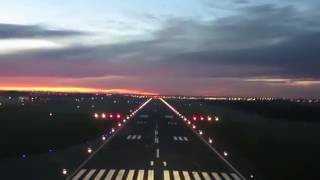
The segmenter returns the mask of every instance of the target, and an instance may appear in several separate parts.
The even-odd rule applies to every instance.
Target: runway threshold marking
[[[119,170],[119,171],[116,177],[116,180],[122,180],[122,179],[124,175],[125,171],[126,170],[123,169]]]
[[[211,174],[214,178],[216,180],[222,180],[220,176],[215,172],[212,172]]]
[[[210,175],[206,172],[203,172],[201,173],[205,180],[211,180],[211,179]]]
[[[223,176],[225,180],[233,180],[227,175],[229,174],[223,173],[220,174]]]
[[[154,170],[148,170],[148,176],[147,180],[153,180],[154,178]]]
[[[163,172],[164,180],[170,180],[170,175],[168,170],[164,170]]]
[[[174,180],[180,180],[180,176],[178,171],[173,171],[173,174]]]
[[[134,175],[135,170],[129,170],[129,172],[127,176],[126,180],[132,180]]]
[[[110,171],[108,172],[106,177],[105,180],[111,180],[115,172],[115,169],[110,169],[112,170],[108,170]]]
[[[86,169],[83,169],[79,171],[76,176],[73,177],[72,180],[78,180],[86,171]]]
[[[100,180],[103,175],[104,174],[106,170],[105,169],[101,169],[103,170],[100,170],[94,179],[95,180]]]
[[[182,172],[185,180],[191,180],[190,176],[188,172],[189,171],[184,171]]]
[[[138,174],[137,180],[143,180],[144,174],[144,170],[140,170],[139,169]]]
[[[94,169],[90,170],[88,174],[82,179],[84,180],[89,180],[96,170],[97,169]]]
[[[231,173],[231,176],[236,180],[241,180],[238,176],[237,174],[233,173]]]
[[[118,180],[122,179],[131,180],[136,176],[136,180],[144,180],[142,179],[152,180],[154,179],[155,169],[141,169],[137,170],[133,169],[112,169],[108,170],[104,169],[81,169],[78,174],[73,178],[78,179],[84,179],[82,180],[89,179],[100,180],[104,177],[105,180],[114,180],[114,179]],[[242,180],[236,173],[230,172],[216,172],[198,171],[176,170],[169,170],[165,169],[163,172],[163,178],[164,180],[172,178],[175,180],[192,180],[190,179],[199,180],[201,179],[206,180],[212,180],[210,179],[219,180]],[[162,163],[166,163],[165,161]]]
[[[195,180],[201,180],[201,178],[198,172],[194,171],[192,173]]]

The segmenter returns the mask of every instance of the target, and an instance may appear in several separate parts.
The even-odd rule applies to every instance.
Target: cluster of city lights
[[[106,142],[107,137],[109,137],[109,138],[115,135],[123,126],[129,120],[136,114],[153,99],[151,98],[150,98],[135,110],[130,113],[129,115],[124,118],[123,118],[121,122],[118,122],[116,126],[112,127],[110,131],[108,131],[101,136],[102,144],[99,148],[96,149],[97,152]],[[87,147],[86,152],[88,153],[86,154],[93,155],[95,153],[92,147]],[[62,175],[64,175],[64,176],[68,175],[68,170],[64,168],[62,170]],[[96,112],[94,115],[95,118],[97,113]],[[103,115],[102,113],[101,115]]]
[[[183,115],[179,112],[173,107],[163,99],[161,98],[159,99],[165,104],[179,117],[186,123],[187,123],[188,126],[203,140],[212,148],[214,148],[210,145],[213,143],[213,139],[210,137],[207,138],[207,139],[208,140],[204,139],[204,134],[202,130],[201,129],[197,129],[196,125],[194,124]],[[229,156],[229,153],[227,151],[223,151],[222,154],[222,156],[219,152],[220,157],[227,162],[227,161],[228,160],[224,159]],[[214,119],[217,121],[220,119],[217,117]],[[251,173],[250,178],[253,178],[253,176]],[[232,166],[229,162],[227,163],[231,166]],[[242,176],[240,173],[239,174]],[[223,158],[224,156],[225,158]]]

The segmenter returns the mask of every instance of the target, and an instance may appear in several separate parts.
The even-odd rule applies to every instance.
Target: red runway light
[[[121,117],[120,113],[119,115],[118,113],[116,117],[118,118],[116,119],[118,119],[122,118]]]
[[[203,121],[204,119],[203,115],[202,117],[201,115],[200,120]]]
[[[195,121],[197,120],[197,117],[195,116],[194,115],[192,119]]]

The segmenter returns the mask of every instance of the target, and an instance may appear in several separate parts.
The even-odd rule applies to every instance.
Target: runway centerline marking
[[[157,148],[156,153],[156,158],[159,158],[160,156],[160,152],[159,148]]]

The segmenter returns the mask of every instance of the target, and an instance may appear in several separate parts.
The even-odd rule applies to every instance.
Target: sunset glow
[[[97,89],[93,88],[77,87],[33,87],[9,86],[0,86],[0,91],[27,91],[46,92],[52,92],[71,93],[106,93],[125,94],[129,94],[148,95],[157,95],[157,93],[147,92],[135,90],[123,89]]]

